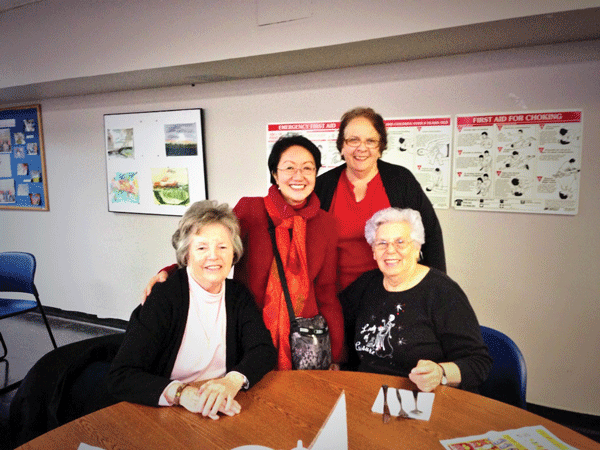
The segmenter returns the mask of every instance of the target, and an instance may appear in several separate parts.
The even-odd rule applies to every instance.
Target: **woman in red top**
[[[332,213],[336,217],[339,237],[338,287],[340,291],[365,272],[377,268],[371,248],[364,237],[365,222],[377,211],[391,206],[403,209],[409,208],[420,212],[425,229],[426,242],[422,247],[421,263],[445,272],[446,268],[442,232],[439,222],[431,203],[413,174],[404,167],[382,161],[380,158],[387,145],[387,133],[384,119],[371,108],[355,108],[342,115],[336,144],[345,163],[319,176],[316,181],[315,192],[319,198],[323,209]]]
[[[342,356],[344,326],[341,306],[336,295],[337,261],[337,240],[336,222],[333,215],[321,209],[319,200],[314,193],[316,174],[321,165],[321,155],[314,143],[302,136],[282,137],[274,144],[268,162],[272,185],[266,197],[243,197],[235,207],[234,211],[239,220],[244,253],[234,270],[234,279],[243,282],[253,294],[278,351],[278,370],[288,370],[292,368],[289,341],[290,324],[288,312],[275,261],[268,229],[268,215],[275,225],[277,246],[283,263],[296,317],[313,317],[320,313],[326,320],[329,328],[332,350],[333,369],[337,369]],[[161,271],[152,281],[161,281],[165,278]]]

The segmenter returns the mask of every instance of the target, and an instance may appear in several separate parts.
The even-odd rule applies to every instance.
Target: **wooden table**
[[[272,372],[249,391],[239,393],[237,398],[243,411],[235,417],[223,417],[215,421],[190,413],[182,408],[172,407],[153,408],[123,402],[96,412],[65,425],[23,445],[18,449],[75,450],[81,442],[107,449],[231,449],[242,445],[255,444],[283,450],[293,449],[300,438],[307,448],[325,421],[343,389],[346,394],[349,449],[443,449],[440,440],[486,433],[491,430],[504,430],[534,425],[542,425],[567,443],[581,450],[590,449],[600,450],[600,444],[563,426],[523,410],[474,394],[443,386],[437,388],[432,414],[429,421],[393,418],[389,424],[383,424],[381,415],[370,411],[382,383],[397,388],[416,389],[408,379],[389,376],[350,372],[316,371],[285,372]]]

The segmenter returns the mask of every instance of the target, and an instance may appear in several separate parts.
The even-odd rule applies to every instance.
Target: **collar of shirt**
[[[224,297],[225,291],[225,282],[224,280],[220,292],[216,294],[213,294],[207,291],[198,283],[194,279],[191,273],[191,270],[188,265],[186,268],[189,282],[190,294],[190,302],[193,299],[201,302],[212,303],[212,304],[217,303]]]

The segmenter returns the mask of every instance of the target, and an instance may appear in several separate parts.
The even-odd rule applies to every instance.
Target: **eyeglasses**
[[[383,252],[387,250],[390,244],[393,245],[394,249],[399,252],[406,250],[412,243],[412,240],[404,240],[399,238],[390,242],[384,240],[376,241],[372,244],[374,249],[379,252]]]
[[[284,166],[286,167],[277,168],[278,171],[283,172],[286,176],[291,176],[295,175],[299,170],[302,176],[310,176],[316,174],[316,167],[312,166],[306,166],[299,168],[292,166]]]
[[[361,142],[364,142],[365,147],[369,149],[374,149],[379,148],[380,140],[376,139],[372,139],[370,138],[363,141],[357,137],[344,138],[344,143],[348,146],[352,148],[356,148],[360,146]]]

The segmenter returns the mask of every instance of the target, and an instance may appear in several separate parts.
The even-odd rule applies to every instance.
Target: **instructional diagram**
[[[408,168],[416,177],[434,207],[438,209],[444,209],[450,206],[451,170],[451,144],[452,126],[451,117],[410,118],[385,120],[388,136],[388,144],[382,155],[382,160]]]
[[[453,179],[452,202],[455,209],[478,209],[500,211],[563,214],[578,214],[581,161],[582,111],[563,111],[558,112],[536,112],[457,116],[454,137]]]

